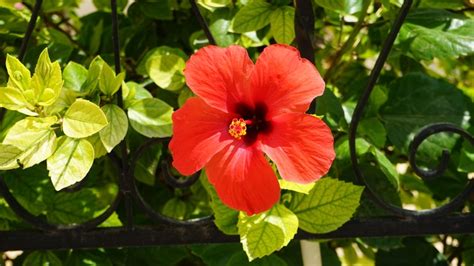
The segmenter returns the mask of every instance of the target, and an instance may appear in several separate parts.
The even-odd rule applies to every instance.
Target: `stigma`
[[[238,118],[234,118],[229,126],[229,127],[228,131],[231,136],[239,140],[240,140],[243,135],[244,137],[247,133],[247,125],[245,120],[241,118],[237,119]]]

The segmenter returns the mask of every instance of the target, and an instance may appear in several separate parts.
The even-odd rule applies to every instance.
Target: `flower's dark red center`
[[[258,134],[268,134],[271,130],[271,123],[267,119],[266,114],[267,116],[268,109],[266,105],[262,103],[257,103],[254,108],[244,104],[237,104],[235,111],[240,117],[235,118],[230,122],[228,131],[230,135],[237,139],[242,139],[247,145],[251,145],[257,140]]]

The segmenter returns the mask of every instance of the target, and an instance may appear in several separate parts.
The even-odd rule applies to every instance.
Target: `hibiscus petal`
[[[226,112],[234,112],[236,103],[241,102],[247,102],[248,95],[247,90],[247,80],[254,66],[245,49],[239,46],[231,46],[227,48],[222,48],[215,46],[207,46],[197,51],[188,61],[184,72],[187,84],[193,92],[204,100],[208,105]]]
[[[206,172],[211,183],[215,186],[217,194],[224,203],[234,209],[245,211],[249,216],[270,209],[274,204],[278,202],[280,195],[280,190],[277,178],[271,167],[264,157],[262,152],[253,147],[247,147],[242,143],[228,145],[230,146],[224,149],[213,157],[206,167]]]
[[[318,71],[311,62],[301,57],[297,49],[293,47],[284,45],[271,45],[264,49],[257,61],[253,72],[251,76],[251,84],[254,103],[265,103],[269,111],[269,117],[282,113],[295,112],[305,112],[314,98],[323,94],[325,86],[325,84]]]
[[[196,97],[187,100],[186,102],[179,110],[175,111],[172,117],[173,121],[173,136],[169,146],[171,152],[173,156],[173,165],[182,175],[191,175],[203,167],[215,154],[235,140],[228,132],[228,125],[234,116],[208,106],[204,101]]]
[[[299,183],[309,183],[317,180],[328,172],[335,157],[333,144],[334,140],[330,130],[326,124],[320,119],[310,115],[304,114],[291,113],[278,116],[272,119],[272,130],[271,134],[261,136],[262,149],[276,165],[280,174],[283,179]]]

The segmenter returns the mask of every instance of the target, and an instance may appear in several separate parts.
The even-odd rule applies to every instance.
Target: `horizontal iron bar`
[[[33,231],[0,231],[0,250],[39,250],[56,249],[129,247],[161,245],[196,244],[238,242],[238,236],[230,236],[222,234],[215,226],[211,225],[172,225],[148,227],[139,227],[129,230],[124,227],[106,228],[98,228],[86,231],[76,230],[60,230],[51,232]],[[323,234],[312,234],[301,231],[297,234],[296,239],[325,239],[367,237],[406,236],[442,234],[474,234],[474,215],[465,214],[456,216],[432,218],[413,218],[402,220],[393,217],[381,218],[374,218],[363,220],[352,220],[334,232]]]

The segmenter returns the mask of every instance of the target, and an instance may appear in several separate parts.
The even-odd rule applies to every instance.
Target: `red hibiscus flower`
[[[264,49],[255,66],[244,48],[237,46],[223,48],[208,46],[199,50],[188,61],[184,72],[188,86],[198,97],[191,98],[178,110],[173,115],[173,137],[169,146],[174,159],[173,166],[184,175],[191,175],[204,167],[210,182],[223,202],[232,208],[245,211],[249,216],[269,209],[280,199],[280,188],[277,178],[271,166],[264,155],[265,154],[275,163],[282,178],[286,180],[301,183],[311,183],[327,173],[335,156],[331,131],[321,119],[305,114],[313,98],[323,93],[325,85],[319,73],[312,63],[300,57],[299,51],[290,46],[272,45]]]

